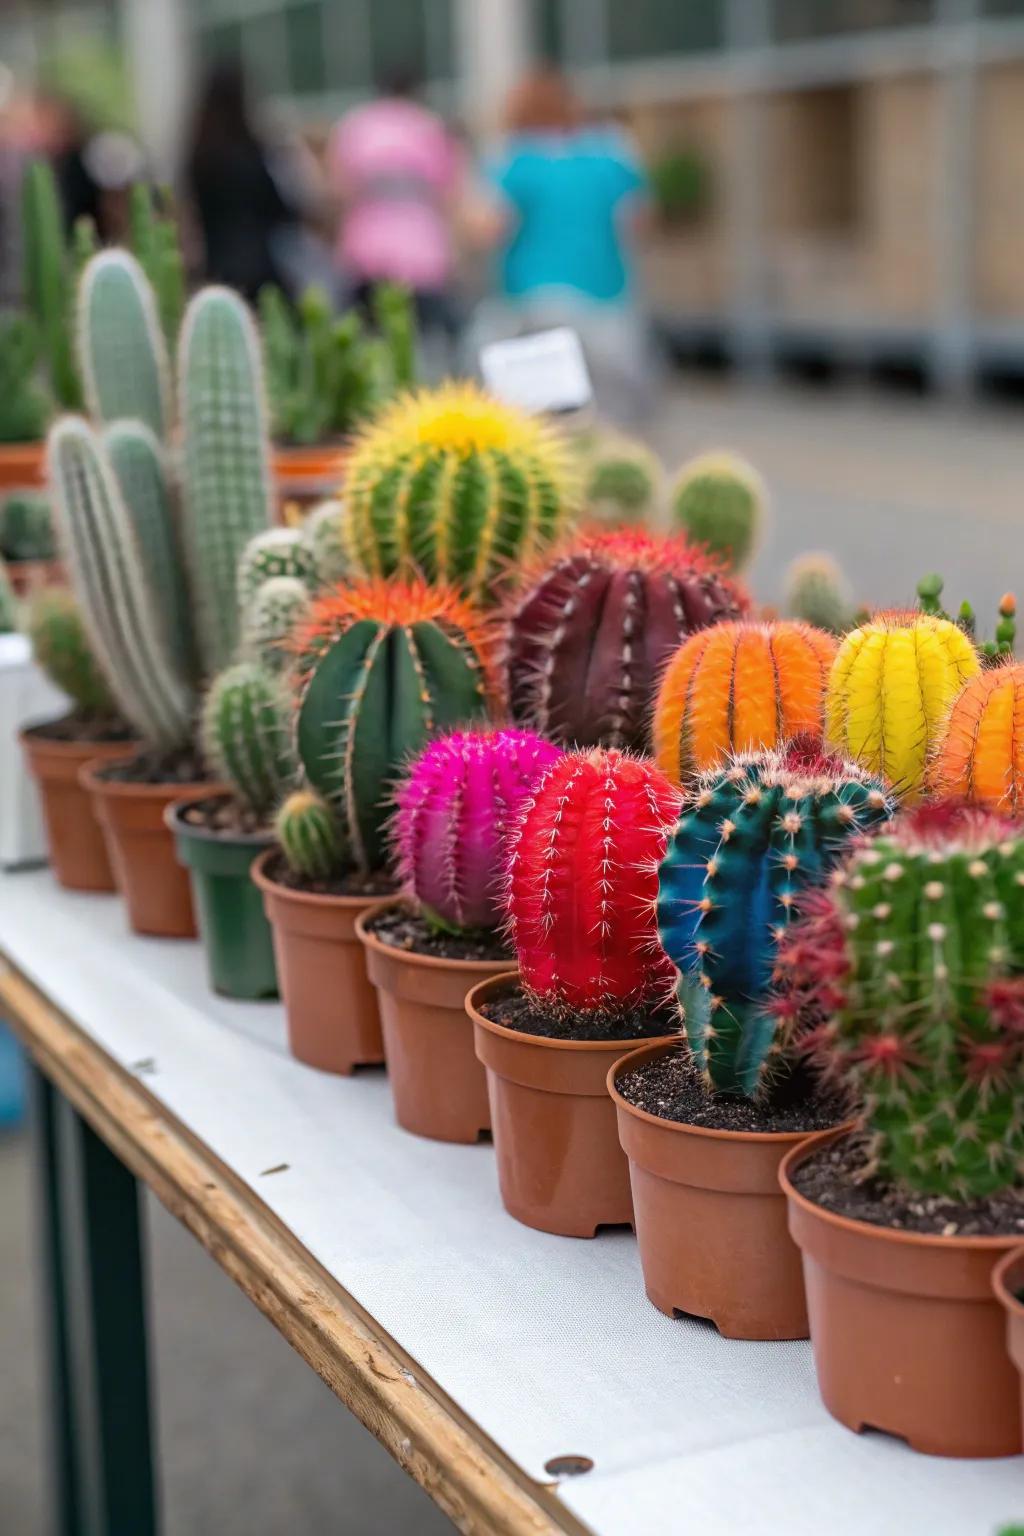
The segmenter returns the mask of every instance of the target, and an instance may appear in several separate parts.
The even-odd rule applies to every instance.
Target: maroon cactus
[[[413,762],[399,788],[393,832],[399,871],[406,889],[429,922],[441,928],[460,931],[497,928],[503,919],[502,884],[507,833],[544,770],[561,754],[560,749],[531,732],[512,729],[458,731],[430,743]]]
[[[689,634],[723,619],[739,618],[749,606],[745,593],[707,554],[681,537],[658,537],[638,528],[580,537],[531,577],[506,621],[505,683],[513,716],[563,743],[642,749],[647,745],[650,708],[661,665]]]

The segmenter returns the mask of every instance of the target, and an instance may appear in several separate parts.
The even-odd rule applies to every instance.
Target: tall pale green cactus
[[[189,304],[182,327],[178,363],[182,452],[185,545],[195,609],[200,660],[207,675],[230,664],[239,638],[240,618],[236,592],[237,569],[242,552],[253,537],[272,525],[273,492],[259,340],[251,317],[240,297],[223,287],[203,289]]]
[[[88,408],[94,419],[106,422],[130,417],[145,422],[159,438],[165,436],[170,420],[170,389],[167,353],[154,293],[140,264],[126,250],[113,249],[102,251],[86,265],[79,287],[77,320],[79,353]]]
[[[189,741],[196,702],[160,620],[135,528],[104,447],[88,424],[78,417],[65,417],[53,427],[48,440],[48,470],[57,529],[72,584],[99,664],[122,713],[150,747],[172,749]]]

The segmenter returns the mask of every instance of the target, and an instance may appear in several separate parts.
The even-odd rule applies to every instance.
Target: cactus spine
[[[291,662],[290,640],[293,633],[307,616],[311,606],[311,595],[305,583],[295,576],[278,576],[265,581],[256,591],[244,612],[243,650],[272,671],[280,673],[287,669]]]
[[[256,663],[240,661],[215,678],[204,705],[200,732],[204,757],[217,774],[231,784],[237,798],[258,815],[265,815],[274,807],[295,774],[295,759],[290,747],[286,701],[279,682]]]
[[[239,297],[225,288],[211,287],[198,292],[187,309],[179,346],[179,379],[186,551],[195,603],[200,660],[207,675],[229,665],[239,638],[240,620],[236,593],[238,561],[249,540],[272,524],[273,499],[259,343],[249,312]]]
[[[763,483],[754,468],[738,456],[722,450],[698,455],[682,467],[670,496],[674,519],[691,540],[703,545],[729,569],[740,570],[749,562],[763,525],[767,498]]]
[[[35,659],[52,682],[70,698],[77,711],[89,716],[106,717],[115,714],[114,701],[93,654],[78,605],[69,589],[53,587],[40,589],[26,602],[23,619],[24,631],[31,643]]]
[[[296,577],[311,587],[315,584],[316,576],[314,558],[298,529],[275,527],[257,534],[243,549],[237,570],[238,601],[243,617],[256,593],[269,579],[277,577]]]
[[[775,748],[790,737],[804,733],[821,736],[825,691],[837,644],[832,636],[795,620],[770,623],[732,622],[718,624],[690,636],[675,653],[662,677],[654,714],[654,754],[659,766],[676,784],[695,773],[722,764],[731,754]]]
[[[524,987],[541,1006],[580,1018],[612,1017],[661,1000],[671,989],[672,967],[657,945],[654,912],[657,883],[656,868],[679,807],[679,793],[651,763],[611,748],[565,753],[546,769],[509,840],[507,911]]]
[[[48,474],[53,493],[56,520],[72,583],[100,667],[123,714],[146,742],[159,747],[177,747],[190,737],[195,700],[154,611],[135,532],[108,459],[88,425],[79,418],[69,417],[55,424],[48,439]]]
[[[405,760],[435,733],[488,713],[488,683],[481,630],[474,612],[450,591],[417,582],[369,582],[334,592],[316,601],[295,638],[299,676],[306,679],[298,720],[298,748],[308,782],[331,804],[338,817],[352,863],[362,870],[380,869],[387,859],[386,798]]]
[[[987,669],[970,679],[956,698],[940,734],[928,776],[929,790],[940,796],[955,796],[973,804],[1015,815],[1024,814],[1024,664],[1019,663]]]
[[[78,347],[88,409],[95,420],[106,422],[127,418],[144,421],[159,439],[167,433],[170,417],[169,365],[155,297],[141,265],[127,251],[110,248],[92,258],[82,274],[78,300]]]
[[[839,636],[850,628],[853,620],[853,603],[847,582],[838,564],[830,555],[823,553],[809,553],[792,562],[787,572],[785,608],[788,615]]]
[[[414,566],[430,580],[449,582],[477,599],[490,600],[512,564],[531,559],[554,538],[570,515],[571,492],[565,454],[560,442],[541,424],[489,398],[472,385],[450,385],[400,396],[366,427],[356,441],[347,466],[345,530],[353,566],[372,576],[387,576]]]
[[[916,1192],[966,1200],[1024,1184],[1024,838],[1020,824],[987,813],[941,803],[902,816],[884,833],[853,854],[833,887],[788,934],[779,952],[780,1006],[818,1024],[808,1042],[824,1069],[851,1087],[862,1104],[867,1141],[865,1171]]]
[[[541,774],[560,754],[558,748],[531,732],[506,729],[458,731],[428,744],[413,762],[399,787],[392,833],[400,879],[430,924],[447,931],[494,930],[504,917],[501,884],[508,833]]]
[[[713,562],[681,538],[663,539],[637,529],[579,538],[526,579],[505,626],[505,680],[514,717],[567,744],[644,748],[647,743],[650,708],[657,678],[664,661],[688,634],[723,619],[739,617],[746,607],[745,595]]]
[[[779,751],[742,756],[700,779],[687,796],[659,870],[657,918],[660,943],[678,970],[677,992],[690,1051],[713,1091],[754,1095],[778,1050],[777,1020],[768,1005],[777,944],[798,913],[806,887],[823,878],[853,838],[888,820],[894,808],[881,783],[854,765],[824,755],[814,739],[798,739]]]
[[[834,749],[886,778],[904,797],[915,798],[921,793],[928,755],[943,725],[948,708],[964,683],[978,672],[980,664],[973,645],[958,626],[947,620],[912,613],[881,615],[847,635],[838,652],[829,682],[826,710],[827,737]]]
[[[308,790],[296,790],[288,796],[279,809],[275,822],[275,832],[287,862],[293,871],[310,881],[325,880],[336,874],[343,864],[344,850],[334,813],[320,797]]]

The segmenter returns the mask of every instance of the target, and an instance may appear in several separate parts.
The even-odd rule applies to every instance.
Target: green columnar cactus
[[[755,470],[738,456],[725,452],[713,452],[697,456],[681,468],[671,495],[674,520],[694,542],[704,545],[730,569],[739,571],[749,562],[764,522],[766,497],[764,486]]]
[[[268,815],[294,779],[296,766],[288,729],[288,704],[279,681],[255,662],[237,662],[214,679],[204,704],[200,731],[204,757],[216,774],[231,785],[237,798],[257,815]]]
[[[44,433],[47,415],[47,403],[36,383],[36,374],[39,357],[37,330],[29,317],[24,315],[0,315],[0,443],[18,443],[39,440]]]
[[[310,609],[312,600],[308,586],[296,576],[276,576],[265,581],[256,591],[247,605],[243,616],[243,645],[245,652],[259,661],[270,671],[280,673],[290,666],[292,659],[290,641],[293,634]]]
[[[828,1072],[851,1088],[861,1104],[869,1138],[866,1171],[915,1192],[965,1200],[1024,1185],[1024,836],[1019,822],[942,801],[907,814],[851,856],[834,885],[789,933],[779,952],[780,1008],[814,1024],[808,1043]]]
[[[853,627],[854,609],[847,582],[837,562],[827,553],[808,553],[793,561],[787,572],[785,586],[785,615],[840,635]]]
[[[298,790],[289,795],[278,812],[275,823],[275,832],[287,862],[295,872],[311,881],[327,879],[343,865],[344,851],[335,816],[327,803],[309,790]]]
[[[0,633],[11,633],[19,628],[19,605],[13,589],[5,562],[0,557]]]
[[[415,312],[410,290],[399,285],[387,283],[378,286],[374,291],[372,304],[375,323],[385,348],[387,375],[386,385],[388,394],[411,388],[416,381],[416,331]]]
[[[207,675],[223,669],[232,660],[241,628],[236,586],[238,562],[247,543],[273,523],[273,491],[259,343],[249,312],[239,297],[225,288],[208,287],[191,300],[182,328],[179,355],[180,416],[183,432],[182,460],[185,546],[195,607],[200,660]]]
[[[72,278],[65,242],[63,217],[54,173],[48,161],[36,160],[28,163],[22,183],[23,285],[28,305],[37,323],[47,361],[51,387],[58,403],[69,410],[81,405],[81,389],[74,355],[71,319],[74,301]]]
[[[83,272],[79,288],[77,321],[79,354],[88,409],[95,420],[105,422],[128,418],[144,421],[159,438],[166,434],[170,418],[170,392],[168,359],[154,294],[141,266],[126,250],[106,249],[92,259]]]
[[[23,625],[37,662],[52,682],[70,698],[77,711],[89,716],[106,717],[115,715],[115,705],[109,688],[97,664],[84,625],[81,612],[70,590],[54,587],[41,589],[29,598],[24,608]]]
[[[184,264],[176,221],[158,210],[152,187],[137,181],[131,189],[129,211],[132,247],[154,291],[167,349],[173,352],[186,300]],[[170,206],[169,194],[163,191],[161,201]]]
[[[343,501],[329,500],[320,504],[309,513],[302,526],[303,542],[311,553],[318,582],[322,585],[333,585],[347,578],[350,570],[344,527],[345,511]]]
[[[153,432],[143,422],[126,420],[113,423],[102,433],[102,442],[115,475],[134,530],[146,584],[153,597],[157,619],[184,676],[194,676],[195,662],[189,597],[178,543],[163,448]]]
[[[250,540],[242,552],[238,567],[238,600],[243,616],[256,593],[269,579],[276,577],[295,577],[311,588],[315,584],[316,576],[314,556],[305,542],[299,529],[280,527],[263,531]]]
[[[677,991],[691,1052],[714,1091],[754,1095],[776,1049],[777,1021],[769,1006],[778,939],[796,915],[809,885],[822,879],[854,837],[888,820],[894,807],[882,785],[854,765],[822,754],[819,742],[800,737],[779,751],[738,756],[726,767],[703,776],[687,798],[660,866],[657,914],[660,944],[678,969]]]
[[[42,493],[25,491],[9,495],[0,510],[0,552],[7,561],[52,561],[55,557],[55,545],[53,523],[48,496]]]
[[[135,531],[107,455],[86,421],[68,416],[52,427],[48,441],[48,474],[53,494],[55,519],[74,591],[98,662],[122,713],[147,744],[160,748],[175,748],[190,739],[195,701],[156,613],[156,605],[147,581]]]

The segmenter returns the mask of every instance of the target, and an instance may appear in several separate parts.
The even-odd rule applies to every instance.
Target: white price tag
[[[578,410],[592,402],[592,388],[583,348],[577,333],[571,327],[561,327],[526,336],[492,343],[480,348],[480,368],[486,388],[498,399],[531,412],[565,412]]]

